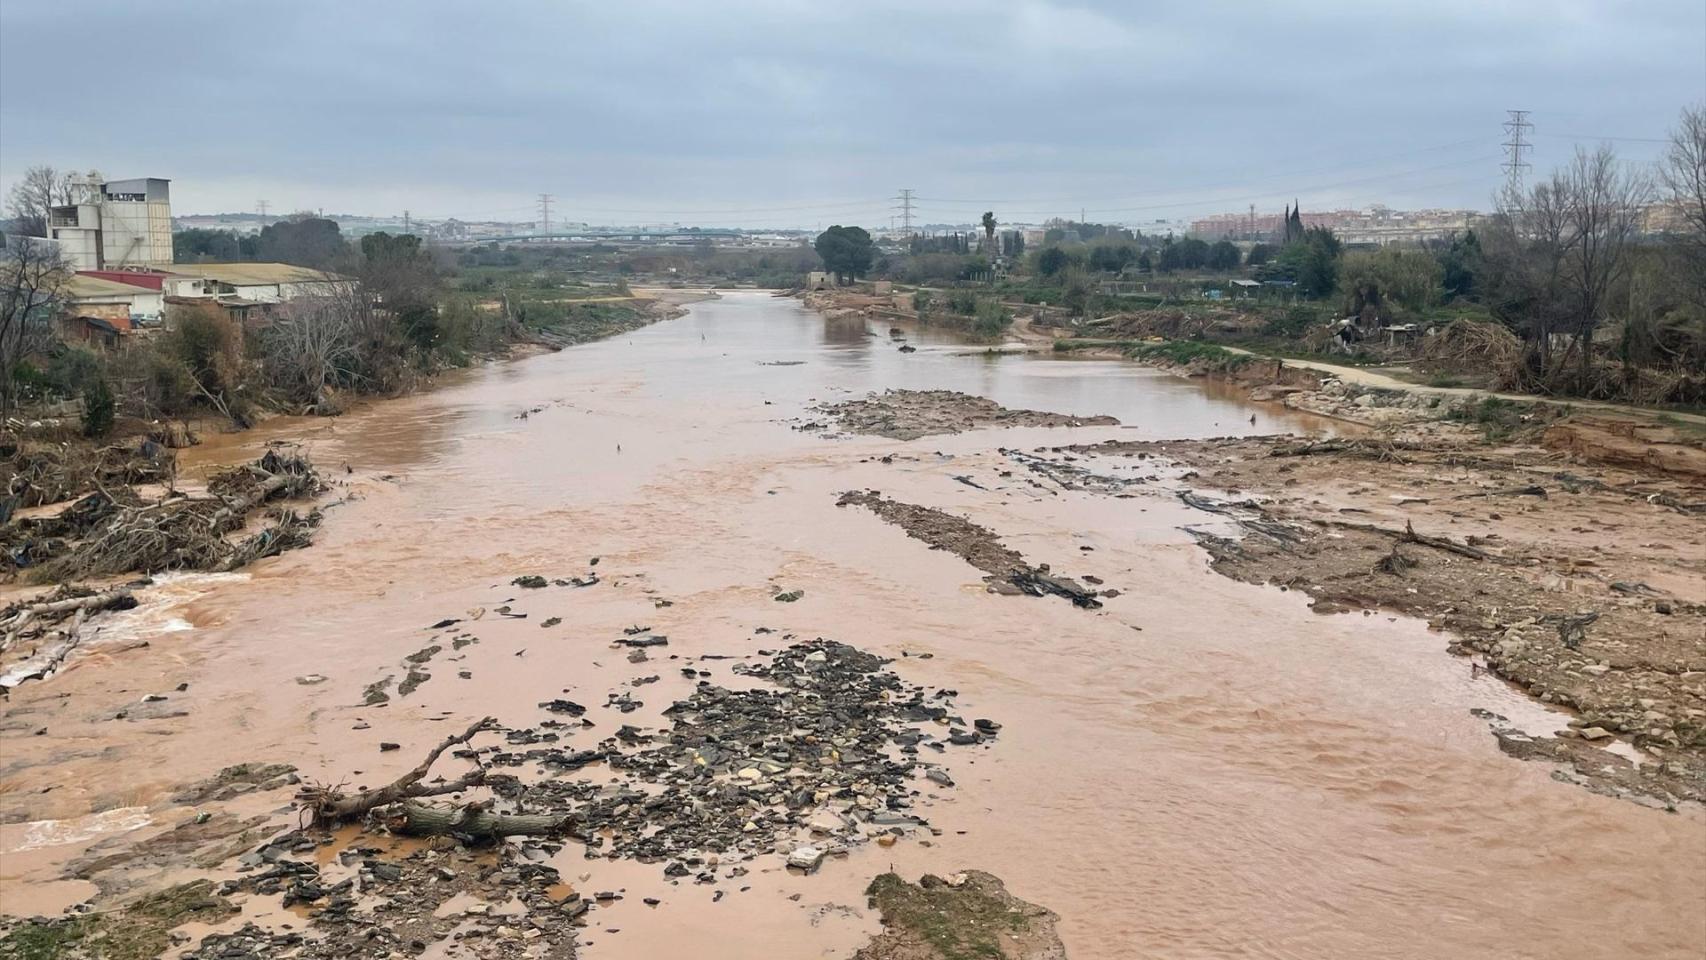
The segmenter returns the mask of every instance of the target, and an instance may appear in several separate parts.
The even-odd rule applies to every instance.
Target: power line
[[[1581,141],[1605,141],[1643,143],[1667,144],[1673,142],[1667,138],[1605,136],[1569,133],[1543,134],[1536,135],[1554,138]]]
[[[1420,154],[1454,149],[1472,145],[1489,145],[1489,138],[1483,136],[1375,156],[1365,157],[1323,168],[1297,168],[1272,172],[1257,179],[1240,182],[1239,187],[1257,186],[1265,183],[1284,182],[1300,176],[1325,176],[1364,169],[1373,164],[1391,160],[1408,159]],[[1112,198],[1083,196],[1018,199],[950,199],[935,197],[914,197],[925,202],[988,207],[992,205],[1016,204],[1058,205],[1064,207],[1082,204],[1092,200],[1100,204],[1143,200],[1159,196],[1175,195],[1181,190],[1216,189],[1220,184],[1198,182],[1122,197]]]
[[[909,188],[900,189],[899,196],[892,198],[899,201],[899,209],[902,222],[903,230],[909,234],[912,232],[913,222],[913,208],[914,190]]]
[[[1340,178],[1313,185],[1294,188],[1304,194],[1317,193],[1360,184],[1398,181],[1420,174],[1446,169],[1483,164],[1498,155],[1489,154],[1463,160],[1415,168],[1404,171],[1357,178]],[[1204,196],[1178,201],[1127,207],[1098,207],[1098,215],[1153,211],[1219,204],[1242,204],[1270,199],[1270,194],[1244,194],[1229,196]],[[1058,209],[1008,210],[1007,216],[1058,216]],[[1236,189],[1239,185],[1227,185],[1226,189]],[[920,198],[929,203],[932,198]]]
[[[1532,166],[1524,160],[1533,146],[1524,139],[1534,125],[1526,119],[1530,111],[1520,110],[1507,110],[1508,118],[1503,125],[1507,138],[1503,144],[1507,160],[1501,165],[1506,173],[1507,189],[1513,196],[1522,193],[1524,175]]]

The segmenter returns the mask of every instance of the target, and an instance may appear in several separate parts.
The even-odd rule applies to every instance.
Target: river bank
[[[1052,449],[1287,433],[1330,439],[1335,423],[1119,362],[981,354],[943,336],[908,335],[909,353],[863,322],[826,320],[764,294],[733,294],[627,336],[476,371],[444,388],[316,423],[304,446],[347,481],[312,548],[269,559],[235,576],[170,578],[151,603],[109,622],[99,642],[41,689],[22,688],[6,706],[0,910],[48,914],[92,896],[101,907],[188,878],[236,884],[181,934],[180,953],[253,924],[272,936],[326,937],[340,883],[402,908],[430,956],[467,956],[538,944],[595,957],[756,956],[782,942],[810,955],[850,956],[882,929],[865,891],[875,877],[987,871],[1014,896],[1052,911],[1069,955],[1217,957],[1233,951],[1341,956],[1688,956],[1700,943],[1687,917],[1702,840],[1697,811],[1663,812],[1552,780],[1549,766],[1512,762],[1474,709],[1535,729],[1569,720],[1443,653],[1443,638],[1408,616],[1320,615],[1305,596],[1212,573],[1189,527],[1231,536],[1233,523],[1183,502],[1148,458],[1101,457],[1095,470]],[[643,861],[621,836],[620,789],[610,778],[675,770],[597,761],[540,778],[534,765],[589,750],[640,756],[674,742],[694,716],[671,707],[700,695],[769,690],[777,654],[820,637],[883,659],[900,684],[952,694],[953,724],[915,723],[943,747],[919,746],[903,798],[929,825],[895,835],[845,809],[862,838],[803,873],[775,851]],[[406,773],[432,744],[488,715],[500,724],[432,773],[454,779],[475,768],[590,792],[569,805],[608,811],[619,831],[513,847],[506,863],[487,850],[340,831],[266,850],[295,825],[292,782],[377,786]],[[1096,608],[1054,594],[1005,596],[979,567],[844,497],[851,490],[966,521],[1037,571],[1096,589]],[[819,409],[893,388],[947,390],[996,402],[1008,415],[974,403],[974,428],[899,439],[811,425]],[[783,800],[746,813],[760,835],[810,846],[813,826]],[[310,863],[328,897],[285,906],[280,860]],[[247,458],[293,424],[269,424],[194,457]],[[542,898],[579,916],[573,944],[526,920]],[[717,757],[713,783],[749,790],[778,775]],[[388,915],[360,897],[347,917],[370,926]],[[1590,899],[1619,918],[1614,931],[1580,905]],[[562,884],[531,885],[550,866]],[[1484,894],[1521,886],[1519,901]]]
[[[1558,736],[1527,734],[1502,717],[1487,718],[1507,754],[1561,763],[1560,773],[1596,790],[1666,805],[1706,799],[1706,563],[1706,429],[1692,429],[1695,419],[1592,404],[1586,414],[1566,404],[1340,375],[1340,370],[1196,344],[1138,344],[1060,339],[1061,330],[1019,320],[1011,333],[1025,347],[1100,359],[1134,359],[1190,379],[1211,379],[1243,388],[1249,398],[1352,423],[1368,431],[1351,441],[1300,442],[1293,437],[1127,442],[1038,450],[1030,468],[1064,484],[1096,473],[1107,458],[1135,458],[1169,466],[1194,482],[1177,487],[1185,502],[1234,522],[1236,537],[1198,533],[1215,569],[1234,578],[1302,590],[1323,613],[1390,610],[1421,618],[1448,634],[1448,649],[1539,699],[1577,712]],[[818,294],[817,307],[859,310],[842,296]]]

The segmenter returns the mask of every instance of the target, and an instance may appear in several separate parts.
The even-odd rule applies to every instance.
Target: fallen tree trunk
[[[74,597],[39,603],[18,608],[0,623],[5,632],[4,639],[0,639],[0,654],[10,649],[31,622],[38,619],[56,621],[74,613],[86,614],[111,609],[132,609],[137,603],[130,588],[120,588],[81,597]]]
[[[453,808],[408,802],[401,805],[388,823],[395,832],[417,836],[453,835],[474,840],[489,840],[515,836],[546,836],[560,834],[567,830],[571,818],[564,816],[496,813],[477,803]]]
[[[1327,521],[1327,525],[1339,528],[1370,532],[1393,537],[1401,543],[1414,543],[1474,559],[1507,565],[1523,565],[1524,561],[1491,553],[1466,544],[1461,544],[1446,538],[1424,535],[1415,531],[1412,522],[1408,521],[1402,531],[1373,524],[1353,523],[1342,521]]]
[[[373,810],[406,800],[455,793],[484,783],[485,770],[477,769],[455,780],[427,785],[421,783],[436,760],[451,746],[467,743],[475,735],[496,721],[488,716],[475,723],[460,734],[450,736],[433,748],[419,765],[389,784],[376,790],[359,792],[353,795],[346,794],[335,788],[320,786],[307,786],[297,794],[299,808],[310,811],[315,825],[328,826],[365,816]]]
[[[86,616],[86,610],[78,609],[71,625],[61,633],[61,639],[52,646],[0,675],[0,689],[9,690],[31,680],[44,679],[52,674],[81,642],[81,628]]]
[[[1544,487],[1537,485],[1525,485],[1516,487],[1497,489],[1459,495],[1453,499],[1466,499],[1483,498],[1499,496],[1535,496],[1544,498],[1548,494]]]

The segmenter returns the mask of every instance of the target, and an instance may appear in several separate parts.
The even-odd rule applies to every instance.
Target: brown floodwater
[[[1699,957],[1706,942],[1706,818],[1602,798],[1500,754],[1477,707],[1543,730],[1566,720],[1468,669],[1424,623],[1381,615],[1313,615],[1303,596],[1215,576],[1182,526],[1215,527],[1157,483],[1123,499],[1002,482],[999,447],[1332,429],[1330,425],[1124,362],[985,354],[925,331],[908,334],[918,352],[900,354],[885,325],[826,321],[792,301],[746,292],[694,305],[687,315],[613,340],[460,374],[434,391],[327,420],[284,420],[189,451],[189,471],[253,454],[270,438],[298,437],[338,482],[316,544],[233,575],[172,577],[138,610],[117,616],[58,676],[16,691],[0,731],[0,910],[54,911],[91,891],[60,876],[66,861],[155,836],[193,813],[165,800],[173,787],[241,761],[293,762],[308,779],[376,784],[411,766],[428,744],[482,715],[532,726],[541,701],[565,695],[589,704],[598,723],[656,724],[683,682],[667,657],[749,653],[776,642],[755,627],[833,638],[895,657],[904,680],[957,689],[962,712],[1005,724],[993,746],[946,755],[956,785],[924,808],[941,835],[863,848],[803,878],[763,858],[715,904],[711,887],[667,884],[658,865],[584,859],[574,844],[555,859],[569,888],[625,891],[584,933],[588,958],[845,957],[878,926],[859,892],[874,874],[990,870],[1017,895],[1053,908],[1073,958]],[[950,388],[1045,411],[1118,416],[1122,427],[985,431],[904,442],[794,430],[809,405],[890,387]],[[862,488],[970,516],[1026,555],[1068,575],[1096,575],[1124,594],[1091,612],[1058,600],[990,595],[967,564],[834,499],[843,489]],[[361,706],[362,691],[427,643],[429,623],[508,604],[528,620],[484,614],[467,626],[481,642],[433,659],[428,683],[385,707]],[[637,622],[671,638],[650,663],[632,664],[609,641]],[[597,556],[597,588],[518,591],[516,575],[581,576]],[[628,678],[664,677],[632,692],[646,707],[630,716],[597,707]],[[773,603],[774,588],[805,590],[799,603]],[[289,813],[248,798],[244,812]]]

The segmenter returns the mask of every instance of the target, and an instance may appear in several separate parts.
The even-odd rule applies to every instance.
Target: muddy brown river
[[[741,892],[667,883],[657,865],[584,859],[572,842],[553,862],[578,890],[626,890],[585,932],[585,957],[846,957],[878,926],[859,892],[874,874],[990,870],[1017,896],[1053,908],[1072,958],[1700,958],[1706,930],[1706,818],[1600,797],[1500,753],[1476,707],[1548,730],[1565,721],[1445,653],[1446,639],[1419,622],[1380,615],[1313,615],[1304,596],[1216,576],[1183,526],[1216,529],[1163,485],[1131,487],[1132,497],[968,486],[953,477],[1014,468],[996,449],[1124,439],[1329,430],[1331,426],[1122,362],[994,354],[913,332],[917,353],[898,352],[886,325],[827,321],[790,300],[738,292],[619,339],[468,372],[433,391],[329,420],[284,420],[189,451],[188,470],[255,454],[270,437],[299,437],[318,464],[340,475],[317,544],[233,575],[168,577],[139,610],[117,616],[64,672],[13,696],[0,788],[22,816],[0,828],[0,909],[51,913],[93,892],[59,872],[92,845],[148,838],[189,815],[165,800],[175,786],[244,760],[295,763],[307,779],[377,784],[413,765],[427,745],[485,713],[519,726],[538,722],[540,700],[577,696],[601,726],[663,724],[661,710],[687,689],[667,663],[631,664],[609,641],[637,622],[669,636],[668,655],[747,654],[766,644],[755,627],[840,640],[895,658],[902,679],[958,690],[961,711],[1005,724],[993,747],[944,756],[956,782],[926,809],[940,836],[862,848],[806,877],[759,860]],[[890,387],[953,388],[1016,407],[1119,417],[1122,427],[990,430],[904,442],[792,429],[809,405]],[[1099,610],[987,592],[976,569],[835,498],[853,487],[966,515],[1030,559],[1123,591]],[[529,619],[474,621],[480,643],[432,662],[430,682],[382,708],[362,706],[363,690],[424,644],[429,623],[510,602]],[[579,576],[595,556],[604,582],[594,589],[516,590],[514,576]],[[627,716],[597,706],[624,680],[658,672],[666,679],[635,691],[646,707]],[[170,698],[119,720],[115,713],[157,691]],[[277,795],[254,808],[288,823]],[[774,603],[776,589],[805,591],[798,603]]]

